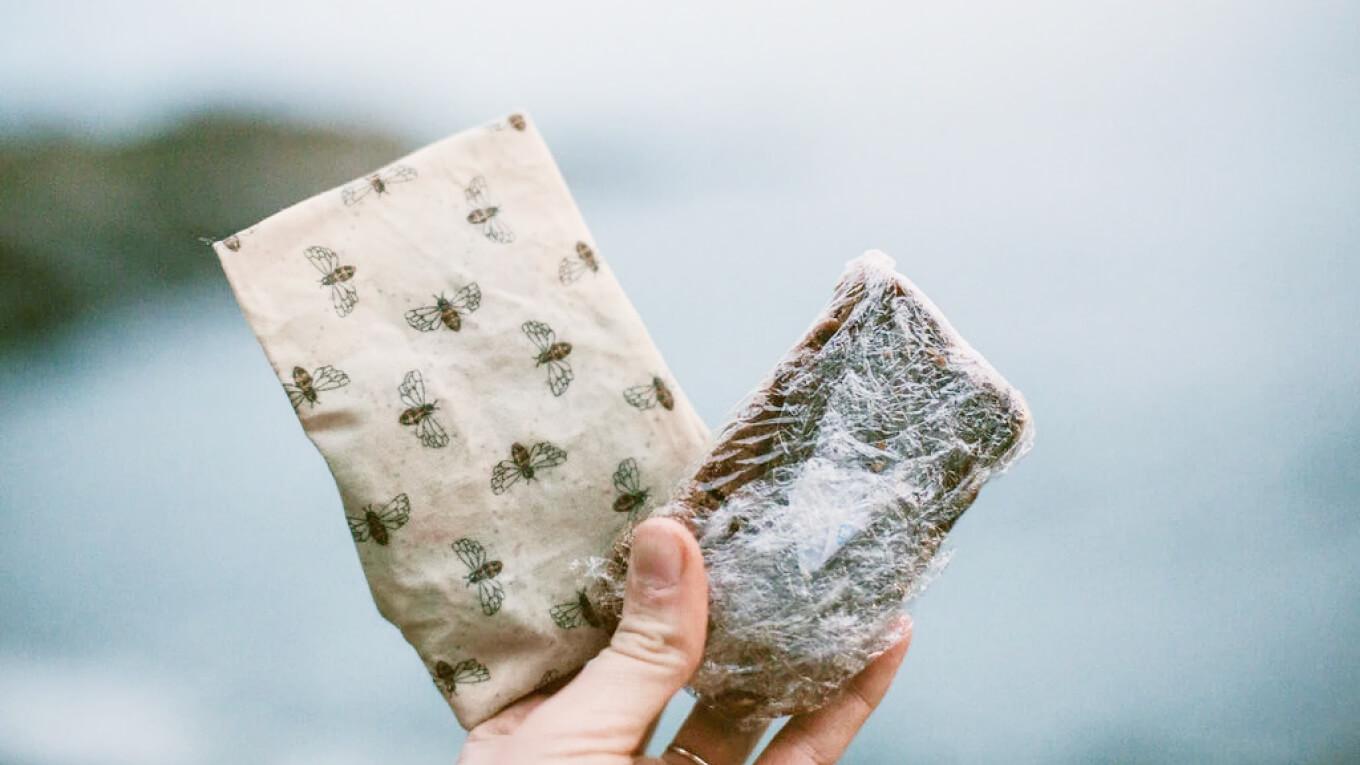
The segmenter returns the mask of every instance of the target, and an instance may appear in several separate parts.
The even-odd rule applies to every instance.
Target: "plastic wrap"
[[[685,520],[697,536],[709,571],[710,631],[704,659],[690,686],[702,704],[751,722],[815,709],[898,638],[903,609],[941,563],[941,540],[987,481],[1028,449],[1033,431],[1024,398],[954,331],[935,306],[880,253],[872,252],[850,263],[825,311],[721,432],[706,458],[654,514]],[[625,531],[612,560],[598,568],[597,595],[603,615],[618,619],[629,540]]]

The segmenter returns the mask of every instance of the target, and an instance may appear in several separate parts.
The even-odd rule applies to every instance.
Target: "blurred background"
[[[463,736],[414,654],[371,605],[326,467],[302,434],[202,237],[219,238],[435,139],[517,109],[528,109],[549,141],[599,244],[700,412],[715,426],[808,324],[846,260],[870,247],[884,248],[1033,404],[1039,433],[1034,453],[986,491],[955,531],[952,566],[916,605],[916,640],[900,678],[845,762],[1360,762],[1360,91],[1360,4],[1353,2],[708,3],[367,3],[17,3],[0,1],[0,710],[0,760],[10,764],[451,762]],[[664,744],[686,711],[673,703],[657,740]]]

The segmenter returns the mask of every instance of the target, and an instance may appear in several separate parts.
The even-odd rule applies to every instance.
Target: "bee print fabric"
[[[350,533],[379,610],[414,645],[434,684],[469,728],[552,677],[564,676],[598,651],[609,637],[585,592],[586,574],[573,563],[606,554],[615,535],[655,505],[700,455],[707,435],[588,232],[543,141],[530,120],[516,114],[491,125],[461,133],[293,207],[214,245],[242,309],[264,349],[283,390],[279,408],[290,407],[332,470],[341,497],[333,533]]]

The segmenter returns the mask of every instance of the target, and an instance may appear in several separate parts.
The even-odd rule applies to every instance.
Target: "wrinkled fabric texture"
[[[582,664],[607,642],[608,635],[582,594],[584,572],[572,563],[605,553],[619,530],[660,500],[701,452],[707,435],[590,236],[546,147],[530,120],[514,115],[426,147],[363,178],[305,201],[214,245],[240,304],[303,426],[334,474],[348,524],[377,607],[413,645],[465,728],[473,726],[524,694]]]
[[[689,523],[703,551],[710,586],[710,630],[703,660],[690,685],[701,703],[749,724],[817,709],[900,636],[901,617],[908,601],[922,590],[945,557],[937,554],[947,532],[974,500],[983,484],[1024,454],[1032,443],[1033,423],[1024,399],[950,325],[938,308],[881,253],[872,252],[850,263],[830,302],[807,333],[742,404],[709,451],[665,505],[652,512]],[[626,529],[613,558],[597,565],[601,579],[591,588],[607,621],[617,619],[621,605],[630,532]]]

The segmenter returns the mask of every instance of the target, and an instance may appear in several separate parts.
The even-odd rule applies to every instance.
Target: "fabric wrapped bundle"
[[[712,442],[593,243],[541,138],[527,118],[513,116],[454,136],[214,244],[228,278],[298,417],[335,476],[346,518],[377,607],[411,642],[464,727],[472,727],[523,695],[568,674],[602,649],[618,619],[631,529],[650,514],[680,518],[696,533],[708,568],[711,605],[707,652],[692,685],[701,702],[747,723],[815,709],[894,641],[902,610],[940,564],[942,539],[987,481],[1027,450],[1033,431],[1024,399],[956,333],[934,305],[879,252],[852,262],[824,313]]]
[[[340,188],[319,195],[214,245],[234,291],[303,425],[335,476],[349,527],[377,607],[415,647],[463,725],[470,728],[526,693],[584,663],[608,641],[583,594],[584,574],[572,562],[602,554],[629,519],[645,512],[700,454],[708,434],[670,373],[607,264],[600,258],[540,135],[526,118],[514,114],[502,121],[451,137]]]
[[[931,301],[895,269],[889,257],[874,251],[851,263],[822,315],[722,430],[707,455],[656,514],[686,521],[700,542],[710,582],[710,630],[703,663],[690,685],[700,702],[748,724],[816,709],[895,640],[905,604],[927,583],[944,536],[977,495],[983,483],[1023,454],[1032,442],[1032,421],[1023,398],[954,330]],[[594,592],[602,617],[614,624],[619,616],[629,541],[625,530],[612,558],[598,562]]]

